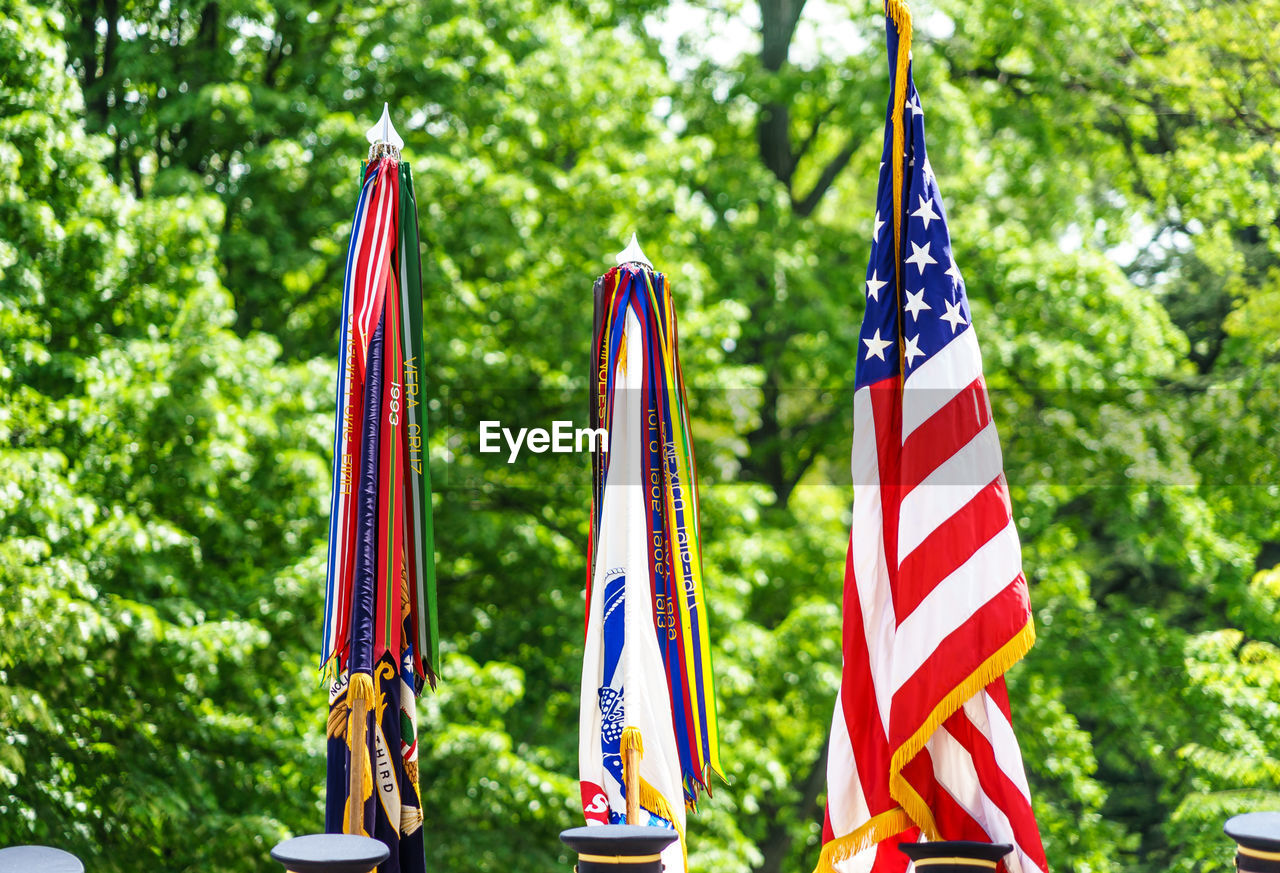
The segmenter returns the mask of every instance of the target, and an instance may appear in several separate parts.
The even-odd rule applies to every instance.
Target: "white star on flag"
[[[923,176],[926,186],[933,182],[935,178],[929,158],[926,156],[922,169]]]
[[[874,356],[882,361],[886,360],[884,356],[884,350],[893,344],[891,340],[882,340],[880,337],[880,330],[878,327],[873,337],[869,339],[864,339],[863,342],[869,347],[865,359],[869,360]]]
[[[878,235],[885,222],[881,219],[880,214],[877,209],[875,216],[873,234],[873,240],[878,243]]]
[[[916,265],[922,275],[925,266],[929,264],[936,264],[937,262],[929,253],[931,243],[927,242],[923,246],[919,246],[912,242],[910,244],[913,250],[912,255],[904,260],[906,263]]]
[[[873,270],[872,276],[866,281],[866,288],[868,297],[878,302],[878,291],[888,283],[885,281],[878,280],[876,272]]]
[[[916,356],[924,356],[925,353],[919,348],[918,344],[919,336],[914,337],[907,337],[904,352],[905,357],[908,365],[912,365]]]
[[[910,215],[913,217],[920,217],[924,224],[926,231],[931,220],[941,218],[938,214],[933,211],[932,200],[920,194],[919,199],[919,206],[917,210]]]
[[[923,297],[925,292],[923,288],[916,292],[907,291],[908,302],[904,305],[904,311],[911,314],[913,322],[918,318],[918,313],[923,310],[931,310],[931,306],[923,301]]]
[[[962,284],[962,279],[956,263],[953,256],[949,267],[945,274],[946,275],[952,277],[956,285],[958,286]]]
[[[908,108],[912,111],[913,115],[918,116],[923,115],[923,111],[919,100],[919,96],[917,94],[908,105]]]
[[[941,316],[941,320],[948,322],[951,325],[953,336],[959,327],[968,324],[961,313],[959,303],[946,302],[946,312]]]

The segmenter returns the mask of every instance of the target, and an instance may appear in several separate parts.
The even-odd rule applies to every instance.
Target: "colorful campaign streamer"
[[[583,719],[580,759],[584,812],[589,822],[621,822],[625,803],[624,765],[628,746],[645,746],[639,784],[640,804],[653,824],[668,823],[683,833],[684,808],[694,809],[700,791],[708,790],[708,772],[721,773],[707,614],[703,595],[697,486],[684,383],[678,355],[676,320],[666,276],[630,262],[605,274],[595,285],[592,427],[605,429],[608,441],[593,456],[594,488],[589,553],[587,634],[582,695]],[[651,688],[663,698],[660,713]],[[672,784],[669,796],[659,783]]]
[[[378,155],[363,166],[363,183],[353,222],[344,283],[337,388],[329,555],[322,661],[330,686],[327,830],[371,835],[387,843],[392,853],[378,873],[421,873],[425,864],[417,767],[416,698],[426,683],[435,686],[438,654],[431,506],[422,387],[422,307],[417,221],[411,171],[394,150],[374,148]]]
[[[337,391],[326,607],[321,661],[332,677],[347,669],[350,659],[401,653],[404,644],[413,644],[415,674],[434,685],[438,648],[429,470],[426,457],[426,424],[422,406],[422,306],[416,208],[409,166],[386,156],[365,165],[364,180],[353,223],[344,287]],[[377,604],[374,614],[376,651],[353,651],[354,593],[372,584]],[[360,535],[360,478],[369,478],[375,508],[366,512],[367,536]],[[409,577],[408,629],[402,640],[401,611],[396,596],[402,569]],[[382,427],[376,458],[361,457],[361,441],[370,427]],[[376,551],[376,570],[372,575],[356,572],[361,544]],[[379,408],[370,415],[367,387],[371,373],[380,378]],[[383,331],[382,353],[371,356],[371,343],[378,330]]]

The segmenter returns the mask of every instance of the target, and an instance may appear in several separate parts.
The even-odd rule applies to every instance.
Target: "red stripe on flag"
[[[361,313],[381,305],[370,295],[377,296],[372,277],[375,266],[374,253],[377,247],[376,237],[385,232],[385,217],[388,201],[389,176],[387,162],[375,162],[366,169],[366,178],[373,177],[363,216],[358,223],[360,234],[351,279],[352,296],[348,313],[347,359],[351,377],[346,403],[345,419],[348,429],[345,456],[349,469],[348,492],[340,497],[345,505],[344,523],[341,535],[348,546],[344,551],[340,573],[334,646],[339,671],[346,668],[350,638],[351,592],[355,561],[356,515],[354,508],[354,489],[361,472],[360,438],[365,414],[364,401],[369,340],[373,330],[362,327]]]
[[[943,407],[906,437],[901,448],[901,475],[897,482],[909,489],[914,487],[971,441],[990,421],[990,413],[981,376],[955,394]],[[904,392],[909,396],[912,389],[908,387]]]
[[[898,843],[911,843],[919,840],[919,828],[913,827],[879,843],[876,848],[876,855],[872,870],[876,873],[905,873],[910,862],[907,856],[898,847]]]
[[[932,753],[926,748],[904,769],[903,774],[925,801],[933,813],[935,823],[945,839],[970,840],[981,842],[991,842],[990,837],[979,823],[938,783],[934,771],[934,761]]]
[[[907,491],[899,484],[902,480],[901,465],[903,461],[900,443],[902,421],[901,380],[895,376],[868,387],[874,426],[879,483],[855,483],[855,487],[859,484],[880,484],[879,497],[881,504],[881,539],[888,564],[891,592],[896,586],[897,567],[891,557],[898,555],[898,543],[901,502]],[[874,548],[875,544],[868,540],[862,548]]]
[[[888,740],[880,718],[864,629],[864,618],[858,595],[853,564],[853,544],[851,539],[847,552],[843,604],[843,648],[845,659],[841,685],[841,697],[844,718],[854,753],[855,760],[859,762],[858,775],[863,795],[872,817],[891,810],[898,805],[889,794],[887,779],[872,766],[864,766],[861,762],[889,761]]]
[[[1018,847],[1043,870],[1047,864],[1033,812],[1029,801],[1020,788],[998,764],[991,739],[978,730],[965,712],[961,710],[948,719],[944,726],[972,758],[977,779],[985,795],[1008,817]],[[1005,682],[1002,676],[988,687],[989,691],[998,685],[1003,694]]]
[[[999,681],[993,683],[986,688],[987,692],[1003,715],[1012,725],[1012,717],[1006,683],[1002,675]]]
[[[976,550],[1002,531],[1009,524],[1010,516],[1002,478],[991,483],[962,509],[947,519],[902,561],[898,574],[898,584],[894,592],[893,603],[899,625],[940,582],[965,563]]]
[[[1023,578],[1020,572],[1017,577],[939,643],[930,656],[893,694],[890,719],[890,744],[895,749],[904,744],[919,726],[926,723],[940,702],[939,689],[944,693],[958,686],[982,667],[982,654],[999,650],[1001,644],[1017,637],[1027,621],[1027,603],[1025,585],[1015,584]]]

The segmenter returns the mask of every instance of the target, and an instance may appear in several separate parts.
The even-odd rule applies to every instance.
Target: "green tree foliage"
[[[321,608],[335,340],[343,260],[365,128],[388,100],[414,166],[421,216],[445,663],[442,689],[419,704],[428,845],[441,868],[545,869],[570,863],[555,834],[577,822],[576,721],[589,475],[582,457],[479,455],[480,419],[546,427],[554,418],[584,418],[591,281],[633,228],[675,282],[703,483],[703,525],[728,777],[690,820],[693,869],[768,873],[809,869],[817,857],[827,733],[839,669],[840,586],[849,512],[849,404],[888,79],[877,5],[862,0],[665,3],[438,0],[370,4],[98,2],[0,5],[0,767],[0,841],[64,844],[102,870],[260,870],[275,839],[321,827],[324,707],[314,663]],[[985,357],[1041,640],[1010,678],[1014,711],[1051,863],[1057,870],[1208,870],[1228,862],[1219,824],[1229,814],[1277,803],[1280,690],[1277,481],[1280,291],[1275,0],[1230,3],[917,3],[915,62],[937,172]]]
[[[282,703],[315,701],[317,695],[296,652],[298,615],[307,613],[314,560],[308,561],[326,499],[322,486],[324,368],[279,362],[279,343],[262,333],[242,340],[228,329],[236,316],[216,274],[218,202],[201,194],[137,199],[114,186],[103,166],[107,144],[85,134],[79,88],[66,76],[66,58],[54,15],[25,5],[0,22],[4,75],[4,263],[0,376],[6,399],[0,430],[5,481],[0,511],[0,677],[5,745],[0,767],[5,842],[53,842],[94,857],[105,848],[117,856],[106,869],[127,869],[141,862],[178,870],[185,847],[170,838],[176,825],[213,865],[232,865],[246,845],[263,846],[286,831],[282,822],[309,810],[314,789],[303,766],[306,730]],[[237,796],[259,791],[272,801],[247,811]]]

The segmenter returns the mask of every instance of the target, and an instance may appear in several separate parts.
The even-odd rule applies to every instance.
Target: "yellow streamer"
[[[705,761],[712,772],[724,779],[719,753],[718,726],[714,693],[714,675],[707,628],[707,611],[703,590],[697,484],[689,446],[690,426],[682,376],[677,365],[675,346],[675,322],[669,282],[663,284],[663,303],[659,308],[650,274],[644,276],[649,298],[654,309],[665,313],[659,330],[660,354],[669,396],[666,404],[675,414],[672,419],[673,432],[669,436],[674,453],[686,522],[693,532],[686,544],[671,542],[673,589],[681,595],[673,598],[681,627],[685,665],[702,664],[703,681],[699,683],[691,674],[687,686],[695,723],[692,733],[695,741],[694,760],[700,764]],[[667,518],[676,518],[675,494],[668,490],[665,501]],[[700,617],[701,630],[695,654],[693,627],[695,614]],[[683,559],[686,551],[689,559],[687,576]],[[706,773],[698,773],[699,777],[706,783]],[[703,741],[703,728],[707,734],[706,748]],[[690,800],[685,806],[691,808],[695,805]],[[665,445],[662,449],[665,464]]]

